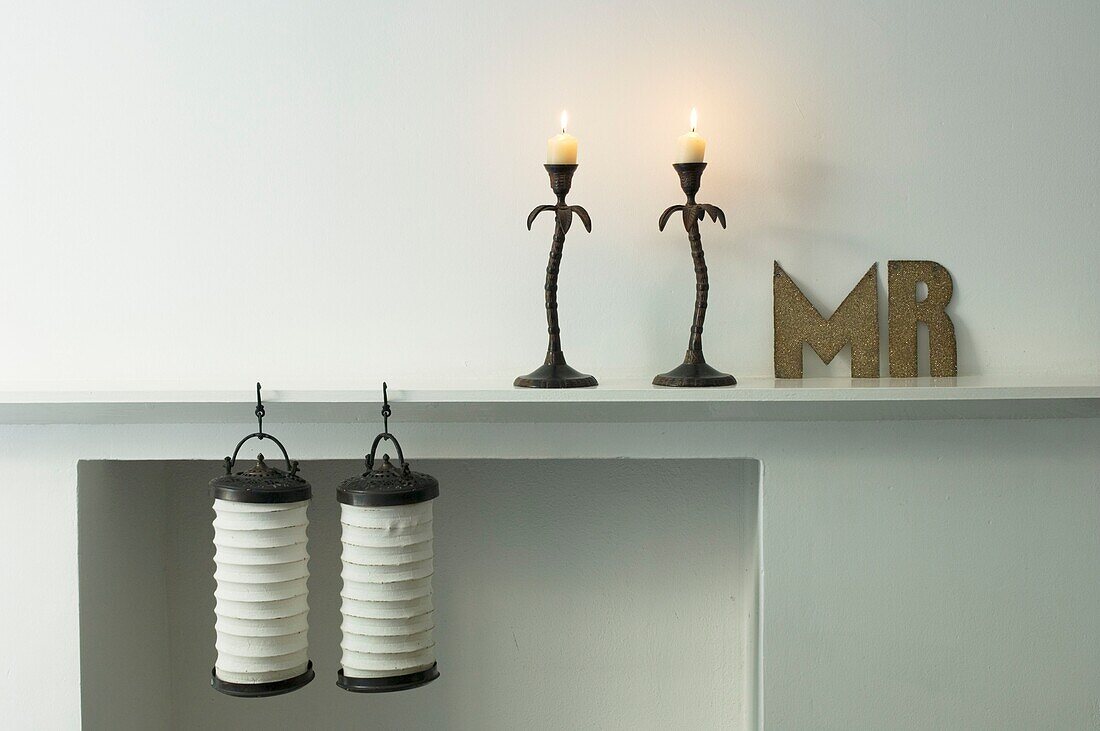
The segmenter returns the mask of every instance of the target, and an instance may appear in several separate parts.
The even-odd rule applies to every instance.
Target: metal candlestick
[[[538,206],[528,215],[527,226],[529,231],[535,219],[542,211],[555,211],[555,227],[545,281],[545,302],[549,339],[547,354],[543,365],[527,375],[517,377],[514,382],[516,387],[539,388],[571,388],[597,386],[597,380],[592,376],[581,373],[568,365],[562,351],[557,306],[557,281],[565,238],[571,226],[573,213],[577,214],[587,231],[591,233],[591,219],[583,207],[566,205],[565,198],[571,187],[572,178],[577,168],[577,164],[545,164],[550,180],[551,188],[557,198],[556,204]]]
[[[694,314],[689,343],[683,363],[669,372],[658,375],[653,379],[653,385],[679,387],[699,387],[736,385],[736,380],[732,375],[720,372],[705,362],[702,346],[702,335],[709,289],[709,282],[699,230],[699,223],[708,215],[725,229],[726,223],[724,212],[714,205],[697,203],[694,198],[701,185],[701,178],[706,162],[692,163],[678,163],[673,166],[679,175],[681,187],[687,197],[686,204],[671,206],[663,212],[659,220],[659,228],[662,232],[670,216],[677,211],[682,211],[683,222],[688,235],[696,276],[696,296]]]

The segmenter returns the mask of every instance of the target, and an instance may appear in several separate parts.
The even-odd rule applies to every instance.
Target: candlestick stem
[[[548,331],[548,346],[545,365],[564,364],[564,355],[562,351],[558,313],[557,296],[557,284],[564,247],[565,235],[560,223],[556,222],[546,273],[545,288],[545,302]]]
[[[694,362],[703,362],[702,335],[706,313],[709,288],[709,277],[697,221],[693,221],[693,225],[687,230],[696,278],[696,298],[690,337],[686,356]]]

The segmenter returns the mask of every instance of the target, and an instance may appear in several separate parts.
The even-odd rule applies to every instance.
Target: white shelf
[[[593,389],[518,389],[507,385],[470,382],[389,389],[399,422],[637,422],[756,421],[1071,418],[1100,417],[1100,376],[1075,378],[1023,377],[963,377],[952,379],[820,379],[786,380],[748,378],[734,387],[702,389],[659,388],[640,380],[609,381]],[[253,395],[246,388],[238,391],[38,391],[0,392],[0,424],[246,423],[252,420]],[[268,423],[372,423],[379,420],[380,394],[378,388],[342,390],[284,390],[264,388]]]

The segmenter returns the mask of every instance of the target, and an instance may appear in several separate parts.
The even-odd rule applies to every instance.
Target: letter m
[[[879,348],[877,263],[871,267],[830,317],[824,318],[784,270],[775,261],[773,285],[774,331],[774,364],[776,378],[801,378],[803,373],[802,343],[807,342],[827,365],[846,344],[851,344],[851,376],[857,378],[879,378]]]

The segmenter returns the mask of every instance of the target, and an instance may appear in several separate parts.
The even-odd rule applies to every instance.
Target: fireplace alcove
[[[359,460],[304,461],[303,473],[315,487],[310,513],[310,654],[318,673],[312,684],[292,694],[262,701],[223,697],[208,686],[214,651],[212,508],[206,482],[222,470],[215,461],[81,461],[78,472],[78,508],[82,718],[85,728],[139,729],[170,728],[349,727],[366,721],[378,728],[562,727],[754,727],[756,718],[760,560],[759,509],[760,463],[751,459],[676,459],[482,460],[422,459],[414,465],[439,477],[443,492],[436,506],[436,560],[437,652],[443,677],[428,687],[409,692],[371,696],[351,695],[335,687],[340,642],[339,513],[334,491],[338,481],[362,469]]]

